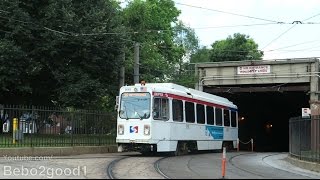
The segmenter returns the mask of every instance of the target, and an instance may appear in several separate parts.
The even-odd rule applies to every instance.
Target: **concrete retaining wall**
[[[71,155],[90,154],[111,153],[117,152],[117,145],[113,145],[109,146],[84,146],[64,147],[31,147],[11,148],[0,148],[0,157],[9,156],[64,156]]]
[[[320,172],[320,164],[318,163],[309,162],[307,161],[303,161],[293,157],[289,156],[288,156],[287,160],[293,165],[299,167],[303,169],[312,170],[310,171]]]

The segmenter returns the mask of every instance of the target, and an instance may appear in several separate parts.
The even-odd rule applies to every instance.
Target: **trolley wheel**
[[[186,142],[178,142],[177,146],[176,151],[173,152],[173,156],[179,156],[183,155],[188,154],[188,147]]]
[[[124,150],[123,145],[119,144],[121,145],[118,145],[118,152],[123,152]]]
[[[150,155],[156,155],[157,153],[157,146],[155,145],[153,145],[152,149],[151,147],[149,148],[144,148],[140,150],[140,153],[143,155],[149,156]]]
[[[187,144],[188,148],[187,146],[188,150],[187,148],[188,152],[189,152],[194,154],[198,152],[197,143],[196,141],[189,141]]]
[[[233,147],[233,143],[229,141],[224,141],[222,146],[222,150],[224,146],[226,149],[226,151],[230,151],[234,149]]]

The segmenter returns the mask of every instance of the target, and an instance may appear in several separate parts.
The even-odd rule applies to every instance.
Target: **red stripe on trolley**
[[[214,103],[212,103],[205,101],[200,100],[188,97],[172,94],[168,93],[154,92],[153,91],[153,96],[158,97],[168,97],[179,100],[184,100],[189,102],[198,103],[196,104],[201,104],[209,106],[212,106],[220,108],[228,109],[229,107]]]

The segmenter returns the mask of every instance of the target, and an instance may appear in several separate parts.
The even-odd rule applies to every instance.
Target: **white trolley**
[[[235,148],[237,143],[238,133],[238,117],[237,106],[225,98],[175,84],[171,83],[149,83],[145,84],[136,84],[132,86],[124,86],[120,88],[119,96],[117,98],[117,134],[116,141],[118,145],[118,152],[129,151],[139,151],[143,153],[154,152],[171,152],[175,155],[180,155],[191,151],[206,150],[219,150],[223,147],[227,147],[227,149]]]

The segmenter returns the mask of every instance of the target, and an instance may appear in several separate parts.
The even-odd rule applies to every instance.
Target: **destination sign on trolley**
[[[257,66],[238,66],[237,69],[237,74],[241,75],[250,74],[263,74],[272,72],[270,70],[270,65],[259,65]]]
[[[130,93],[132,92],[126,92],[122,94],[124,95],[122,96],[128,97],[128,96],[143,97],[147,96],[147,93],[134,92]]]

